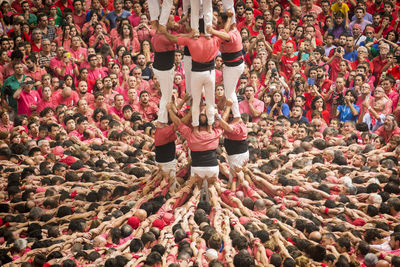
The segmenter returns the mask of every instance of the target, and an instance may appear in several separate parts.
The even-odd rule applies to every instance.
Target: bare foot
[[[162,122],[157,121],[153,124],[157,127],[155,128],[164,128],[167,124],[166,123],[162,123]]]
[[[158,30],[159,26],[159,24],[157,20],[153,21],[151,21],[151,28],[155,30]]]
[[[167,30],[165,26],[163,25],[158,25],[158,32],[164,33],[168,31]]]

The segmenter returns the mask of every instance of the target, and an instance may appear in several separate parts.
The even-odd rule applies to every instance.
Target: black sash
[[[225,65],[231,67],[238,66],[243,62],[243,58],[242,51],[236,51],[238,52],[226,53],[221,53],[222,59]]]
[[[224,141],[224,146],[226,150],[228,155],[234,155],[244,153],[248,151],[248,144],[247,140],[233,140],[225,138]]]
[[[212,150],[202,151],[191,151],[192,165],[194,167],[211,167],[218,166],[218,163],[216,155],[216,149]]]
[[[160,163],[170,162],[171,161],[175,159],[175,153],[176,149],[175,144],[174,142],[171,142],[164,145],[158,146],[155,147],[156,161]]]
[[[192,59],[192,71],[197,72],[210,71],[214,69],[215,69],[215,61],[214,59],[208,62],[197,62]]]
[[[172,69],[174,65],[175,57],[175,51],[167,51],[165,52],[155,52],[154,55],[154,60],[153,67],[158,70],[163,71]]]

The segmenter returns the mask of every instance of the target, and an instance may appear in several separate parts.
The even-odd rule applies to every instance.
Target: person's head
[[[149,94],[148,92],[144,90],[145,91],[141,91],[140,94],[140,100],[141,104],[143,104],[147,105],[149,102]]]
[[[394,130],[396,127],[397,129],[397,124],[395,116],[391,114],[390,114],[386,116],[384,123],[384,127],[385,131],[390,132]]]
[[[345,94],[345,99],[348,99],[350,103],[355,103],[357,101],[358,97],[356,92],[354,91],[356,90],[347,90]]]
[[[399,232],[395,232],[391,234],[389,244],[392,250],[396,250],[400,249],[400,234]]]
[[[250,85],[247,85],[245,89],[245,96],[247,100],[248,100],[253,97],[254,97],[255,91],[254,87]]]

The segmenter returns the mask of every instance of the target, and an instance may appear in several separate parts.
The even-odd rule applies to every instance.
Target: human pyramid
[[[0,75],[2,99],[0,115],[0,247],[0,266],[47,267],[104,266],[108,267],[139,266],[184,266],[239,267],[262,266],[288,267],[303,266],[400,266],[400,130],[399,126],[400,54],[399,40],[400,4],[395,1],[345,1],[341,0],[239,1],[184,0],[178,4],[171,0],[126,1],[91,1],[45,0],[21,1],[1,2]]]

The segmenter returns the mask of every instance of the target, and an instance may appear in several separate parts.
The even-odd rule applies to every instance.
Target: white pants
[[[190,5],[190,0],[183,0],[182,3],[183,11],[183,15],[186,16],[188,12]]]
[[[234,173],[235,169],[235,167],[242,167],[249,159],[249,152],[247,151],[245,152],[240,154],[228,155],[228,160],[230,172],[229,175],[230,181],[233,177],[232,173]]]
[[[233,15],[231,22],[231,24],[236,23],[235,13],[234,4],[233,0],[222,0],[223,6],[225,11],[232,10],[234,14]]]
[[[165,25],[167,24],[170,14],[173,3],[173,0],[163,0],[162,6],[161,9],[161,16],[160,13],[160,0],[148,0],[148,5],[150,16],[150,21],[154,21],[158,20],[160,25],[166,26]]]
[[[237,83],[244,70],[244,61],[243,63],[237,66],[232,67],[226,66],[224,66],[223,71],[223,79],[225,91],[225,96],[227,99],[231,99],[233,101],[232,110],[233,116],[236,118],[241,116],[240,112],[239,111],[239,107],[236,93],[236,89]]]
[[[185,92],[190,96],[192,96],[191,84],[192,64],[192,57],[190,56],[184,55],[184,59],[183,57],[184,62],[185,80]]]
[[[208,121],[208,125],[212,125],[214,122],[214,116],[215,94],[215,70],[208,71],[196,72],[192,72],[191,83],[191,90],[193,99],[192,112],[192,126],[199,126],[200,105],[202,90],[204,87],[206,106],[206,113]]]
[[[191,167],[191,176],[197,175],[201,178],[210,178],[214,176],[218,177],[219,173],[219,166],[214,166],[210,167]]]
[[[172,92],[174,77],[174,70],[173,68],[169,70],[164,71],[158,70],[153,68],[154,75],[155,75],[160,84],[161,94],[161,99],[159,105],[158,118],[157,120],[162,123],[168,123],[168,112],[166,108],[166,106],[171,100],[172,96]]]
[[[176,177],[176,159],[173,160],[168,162],[165,162],[161,163],[157,162],[157,164],[161,170],[162,171],[167,173],[171,177]]]
[[[208,26],[212,26],[213,13],[212,6],[212,0],[190,0],[191,14],[190,22],[191,24],[191,28],[197,31],[199,31],[199,18],[201,17],[201,13],[200,11],[201,7],[202,7],[204,23],[204,27],[205,33]]]

